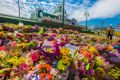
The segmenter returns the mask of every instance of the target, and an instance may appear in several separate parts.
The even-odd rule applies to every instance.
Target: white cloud
[[[102,18],[110,18],[120,14],[120,0],[98,0],[93,6],[88,8],[88,10],[90,14],[90,15],[89,19]],[[84,21],[85,19],[84,13],[85,11],[84,6],[82,6],[81,9],[78,9],[71,14],[70,18],[75,18],[79,21]]]
[[[93,6],[87,8],[88,12],[89,10],[90,15],[89,19],[102,18],[110,18],[115,16],[119,14],[120,14],[120,0],[96,0],[96,3],[92,5]],[[86,5],[91,5],[91,1],[93,0],[85,0],[81,1],[84,2],[79,5],[80,4],[73,4],[69,3],[73,0],[70,0],[66,1],[66,10],[69,16],[70,15],[69,19],[70,18],[76,18],[79,22],[84,21],[85,21],[85,18],[84,13],[86,9]],[[18,16],[18,10],[17,5],[18,7],[17,2],[15,5],[15,0],[0,0],[0,13],[7,14],[11,15]],[[47,11],[49,13],[53,13],[56,6],[57,2],[55,2],[52,0],[50,0],[48,1],[52,1],[47,4],[48,2],[43,1],[41,0],[41,2],[36,2],[38,0],[34,0],[33,3],[35,2],[38,3],[39,5],[39,7],[44,8],[44,11]],[[29,19],[30,15],[30,11],[35,11],[33,10],[34,8],[34,6],[33,5],[29,5],[29,6],[24,4],[24,6],[21,10],[21,15],[24,17],[28,17]],[[21,2],[26,2],[26,0],[21,0]],[[11,4],[9,4],[5,2],[9,2]],[[33,9],[30,7],[33,6]],[[79,1],[81,0],[77,0]]]
[[[119,14],[120,14],[120,0],[100,0],[100,1],[96,3],[93,7],[89,9],[89,10],[91,14],[92,12],[91,17],[95,18],[99,18],[97,17],[102,18],[106,18],[110,17],[108,18],[113,17]]]
[[[14,9],[14,11],[12,8],[0,7],[0,13],[8,15],[11,15],[18,16],[18,12],[16,11],[19,11]]]
[[[18,8],[18,4],[14,1],[16,0],[4,0],[0,1],[0,13],[3,14],[15,16],[19,16]],[[21,16],[24,17],[29,18],[30,17],[29,8],[28,6],[24,5],[24,9],[21,9]],[[23,1],[25,0],[21,0],[21,2]],[[21,4],[21,6],[22,6],[22,5]]]
[[[0,1],[0,13],[10,15],[18,16],[18,10],[15,3],[14,6],[12,3],[12,6],[10,2],[8,2],[8,0],[4,0],[6,1]],[[14,0],[9,0],[12,2],[13,3],[12,1]],[[6,4],[7,2],[7,6]]]

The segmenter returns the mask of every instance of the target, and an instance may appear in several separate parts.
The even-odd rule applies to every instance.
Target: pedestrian
[[[113,35],[115,30],[114,31],[114,27],[113,29],[111,24],[107,31],[107,38],[110,40],[112,40]]]

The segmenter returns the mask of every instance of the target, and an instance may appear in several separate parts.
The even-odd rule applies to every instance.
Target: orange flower
[[[113,47],[109,45],[107,46],[106,46],[105,50],[109,51],[113,49]]]
[[[4,36],[6,34],[4,32],[0,32],[0,36]]]
[[[51,68],[52,67],[48,64],[40,64],[38,67],[38,68],[43,74],[44,72],[43,73],[44,70],[43,69],[47,70],[47,72],[49,72]]]
[[[48,80],[51,80],[52,79],[52,75],[48,74],[40,73],[41,80],[45,80],[46,76]]]
[[[44,79],[46,75],[47,74],[41,73],[40,74],[41,80],[45,80]]]
[[[49,64],[39,64],[38,69],[40,70],[40,74],[41,80],[45,80],[46,76],[48,79],[49,80],[53,79],[52,78],[52,75],[50,75],[50,71],[51,67]]]

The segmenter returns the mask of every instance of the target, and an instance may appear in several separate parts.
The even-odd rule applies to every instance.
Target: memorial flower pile
[[[20,26],[13,24],[9,24],[8,23],[0,25],[0,78],[4,80],[6,79],[15,80],[19,80],[17,79],[24,80],[61,80],[64,78],[70,80],[75,80],[74,76],[75,77],[78,77],[80,79],[86,78],[89,80],[98,80],[101,78],[102,80],[106,80],[107,78],[114,79],[119,79],[119,71],[115,70],[119,70],[119,68],[114,69],[115,66],[119,67],[120,59],[120,43],[119,38],[117,41],[117,39],[113,41],[108,41],[104,38],[99,37],[95,35],[87,35],[71,29],[69,30],[62,28],[56,29],[58,28],[47,28],[35,25],[36,26],[29,26],[31,25],[25,26]],[[69,78],[72,77],[71,79]]]

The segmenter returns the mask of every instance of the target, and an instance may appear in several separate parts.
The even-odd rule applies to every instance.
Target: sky
[[[89,13],[88,22],[88,26],[92,26],[101,27],[101,21],[104,20],[104,27],[106,27],[110,25],[111,23],[113,26],[117,26],[115,25],[120,24],[120,0],[65,0],[65,9],[68,15],[68,17],[69,19],[76,18],[80,25],[85,25],[85,11],[88,11]],[[23,17],[30,18],[30,14],[35,11],[35,7],[38,8],[40,8],[44,10],[44,12],[51,13],[52,15],[55,9],[57,4],[58,4],[63,1],[61,0],[20,0],[21,12],[21,16]],[[9,15],[18,16],[17,0],[0,0],[0,13]]]

